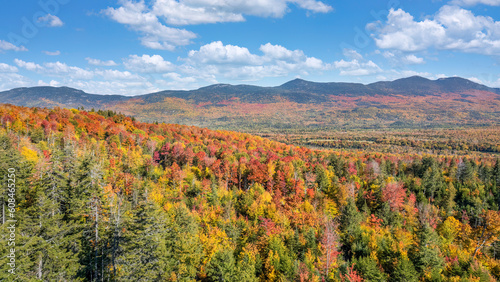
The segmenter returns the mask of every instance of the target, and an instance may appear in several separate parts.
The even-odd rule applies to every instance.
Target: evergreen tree
[[[366,281],[387,281],[386,275],[379,268],[375,259],[368,257],[361,257],[361,258],[353,260],[354,267],[361,275],[365,280]]]
[[[198,235],[199,229],[198,225],[188,209],[182,203],[172,209],[167,216],[165,240],[166,251],[165,262],[165,275],[171,279],[184,281],[196,278],[197,268],[201,260],[202,254],[201,244]]]
[[[220,250],[214,254],[207,266],[207,276],[210,281],[219,282],[235,281],[239,279],[236,267],[236,262],[233,255],[233,250],[226,248],[221,250]]]
[[[68,208],[67,213],[68,221],[72,221],[76,223],[78,227],[73,233],[78,242],[75,241],[74,247],[78,249],[80,263],[84,266],[79,272],[78,276],[92,281],[102,279],[104,266],[103,263],[105,255],[103,249],[107,240],[105,231],[106,229],[107,210],[108,206],[104,197],[103,184],[103,173],[100,166],[90,153],[79,159],[75,167],[75,172],[71,174],[71,184],[68,190]]]
[[[343,211],[340,219],[341,241],[341,248],[344,254],[345,260],[351,260],[355,254],[355,251],[358,250],[358,256],[361,246],[356,242],[359,242],[362,236],[362,232],[360,228],[360,224],[362,220],[362,216],[358,210],[355,204],[354,199],[350,198],[347,203]]]
[[[116,267],[121,270],[116,274],[115,279],[119,281],[164,281],[170,273],[165,273],[165,268],[167,253],[165,243],[165,238],[166,232],[165,228],[166,220],[163,212],[156,205],[146,198],[140,201],[138,206],[131,211],[132,217],[130,221],[125,221],[123,225],[125,231],[123,235],[119,253],[116,258]]]
[[[389,281],[400,282],[414,282],[418,281],[418,273],[417,273],[413,264],[410,260],[401,258],[398,262],[393,273],[390,276],[390,277]]]
[[[439,249],[439,239],[435,231],[426,223],[417,233],[418,241],[409,252],[409,256],[414,264],[417,271],[423,276],[430,276],[441,270],[443,266],[444,262]]]

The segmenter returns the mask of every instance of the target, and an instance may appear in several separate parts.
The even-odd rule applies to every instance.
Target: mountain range
[[[23,106],[79,108],[111,110],[134,116],[143,121],[157,121],[226,129],[281,129],[306,127],[311,128],[333,128],[426,127],[466,125],[497,125],[500,120],[500,89],[485,86],[460,77],[453,77],[431,80],[417,76],[391,81],[382,81],[369,84],[333,82],[322,83],[296,79],[275,87],[265,87],[246,85],[217,84],[188,91],[167,90],[143,95],[133,96],[89,94],[83,91],[67,87],[41,87],[19,88],[0,92],[0,102]]]

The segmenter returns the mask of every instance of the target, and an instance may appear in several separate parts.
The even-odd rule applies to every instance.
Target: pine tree
[[[214,254],[207,266],[207,276],[210,281],[218,282],[219,281],[223,282],[228,281],[234,281],[238,279],[235,258],[234,260],[233,250],[228,248],[220,250]]]
[[[79,261],[83,266],[78,275],[80,277],[84,277],[88,280],[92,281],[102,279],[103,271],[103,262],[105,255],[103,249],[107,240],[105,232],[106,226],[107,210],[108,206],[103,195],[103,173],[101,167],[90,153],[79,160],[75,168],[75,172],[71,174],[70,186],[67,192],[68,198],[68,205],[67,216],[68,220],[76,223],[78,227],[74,229],[72,234],[77,238],[74,245],[79,255]]]
[[[360,240],[362,233],[360,228],[360,224],[362,220],[362,215],[358,210],[355,204],[354,199],[349,198],[346,206],[343,211],[341,215],[340,221],[341,241],[341,249],[344,254],[344,258],[347,260],[351,260],[359,246],[359,244],[354,243]]]
[[[384,274],[378,266],[376,260],[372,258],[368,257],[361,257],[361,258],[353,260],[354,270],[355,268],[365,280],[366,281],[387,281],[386,275]]]
[[[418,241],[409,252],[409,256],[414,264],[417,271],[422,275],[431,275],[432,273],[439,272],[443,266],[444,262],[439,249],[439,239],[435,231],[427,224],[426,224],[418,231],[417,235],[419,240]]]
[[[166,224],[165,243],[167,255],[165,257],[165,275],[175,280],[185,280],[194,279],[196,275],[198,266],[202,257],[202,253],[201,244],[198,235],[199,229],[198,225],[188,209],[182,203],[171,210],[168,215]]]
[[[398,262],[393,273],[390,276],[389,281],[400,282],[414,282],[418,281],[418,275],[412,262],[407,259],[405,259],[401,258]]]
[[[139,201],[137,206],[130,211],[131,215],[130,220],[125,220],[122,226],[125,230],[121,237],[120,250],[116,258],[116,267],[121,269],[114,278],[119,281],[165,281],[171,273],[165,273],[167,252],[165,244],[166,228],[165,230],[166,219],[163,211],[146,197]]]

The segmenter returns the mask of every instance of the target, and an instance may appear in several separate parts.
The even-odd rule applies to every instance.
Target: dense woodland
[[[285,143],[316,148],[329,148],[341,150],[352,149],[372,152],[425,153],[441,155],[464,155],[485,156],[500,153],[500,126],[486,126],[484,127],[469,127],[450,129],[398,129],[345,131],[322,129],[303,128],[299,130],[285,130],[280,133],[273,132],[250,131],[250,133]]]
[[[8,245],[4,236],[0,243],[0,280],[5,281],[364,281],[496,281],[500,279],[500,161],[492,156],[379,153],[375,152],[319,150],[290,145],[243,133],[211,130],[180,125],[143,123],[111,111],[88,112],[83,110],[29,108],[0,105],[0,174],[5,181],[9,167],[16,170],[17,235],[16,240],[16,275],[9,276],[7,262]],[[8,234],[4,222],[1,234]],[[2,195],[7,194],[4,180]]]

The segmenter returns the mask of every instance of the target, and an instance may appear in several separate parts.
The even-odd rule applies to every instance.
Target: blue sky
[[[460,76],[494,87],[500,87],[500,0],[412,0],[363,1],[301,0],[143,0],[26,0],[22,1],[4,1],[0,16],[0,91],[13,88],[45,85],[74,87],[91,93],[133,95],[168,89],[193,89],[215,83],[248,84],[274,86],[298,77],[313,81],[342,81],[367,83],[417,75],[433,79],[450,76]]]

